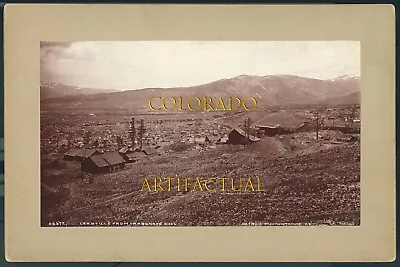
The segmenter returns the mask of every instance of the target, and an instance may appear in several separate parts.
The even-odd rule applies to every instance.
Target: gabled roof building
[[[247,135],[244,131],[239,128],[235,128],[229,133],[228,138],[228,143],[231,144],[247,144],[256,142],[260,141],[260,138],[258,138],[252,135]]]
[[[94,155],[82,161],[81,166],[82,171],[90,173],[102,173],[115,171],[121,169],[125,168],[125,161],[123,157],[117,152],[109,152],[107,153]]]

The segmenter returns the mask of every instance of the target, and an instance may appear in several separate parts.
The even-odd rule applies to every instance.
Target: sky
[[[360,76],[360,43],[355,41],[237,41],[120,41],[96,41],[92,42],[74,42],[70,43],[50,42],[41,42],[40,48],[41,80],[61,83],[82,87],[124,89],[140,89],[144,88],[192,86],[241,75],[256,75],[261,76],[279,74],[288,74],[320,79],[333,79],[343,75]]]

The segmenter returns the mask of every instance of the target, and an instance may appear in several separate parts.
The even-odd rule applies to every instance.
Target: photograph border
[[[290,261],[307,262],[394,261],[395,251],[395,13],[393,5],[164,5],[28,5],[6,4],[5,11],[5,239],[7,261],[170,261],[255,262],[262,261],[285,262]],[[300,40],[352,40],[361,42],[361,226],[327,226],[195,227],[51,228],[40,227],[40,117],[39,109],[40,59],[39,41],[85,41],[178,40],[222,40],[226,41],[265,40],[283,41]]]

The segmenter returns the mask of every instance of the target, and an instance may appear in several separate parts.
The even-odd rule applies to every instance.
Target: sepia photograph
[[[360,42],[356,41],[109,41],[55,42],[41,41],[40,46],[40,209],[42,227],[75,226],[83,227],[154,226],[314,226],[360,226],[360,132],[361,126],[360,105]]]
[[[6,4],[4,37],[5,189],[5,258],[13,262],[205,262],[390,262],[396,259],[395,164],[395,11],[393,5],[204,5],[112,4],[42,5]]]

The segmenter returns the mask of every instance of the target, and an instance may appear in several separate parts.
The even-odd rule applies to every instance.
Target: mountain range
[[[357,76],[341,76],[335,79],[323,80],[303,77],[292,75],[269,75],[263,76],[245,75],[241,75],[231,78],[218,80],[210,83],[194,86],[186,87],[164,88],[148,88],[136,90],[126,90],[122,91],[116,90],[83,88],[79,89],[72,86],[67,86],[60,84],[49,86],[44,83],[41,86],[41,107],[47,109],[72,109],[76,108],[83,109],[100,109],[119,110],[148,109],[148,100],[154,96],[167,96],[184,97],[196,96],[201,97],[208,96],[214,98],[234,96],[240,97],[253,96],[257,98],[258,103],[263,106],[284,106],[297,104],[301,105],[310,104],[360,104],[360,78]]]
[[[40,89],[40,99],[49,99],[62,97],[66,96],[81,95],[87,94],[88,95],[92,94],[105,93],[117,92],[121,90],[115,89],[104,89],[88,88],[84,88],[68,85],[66,85],[61,83],[57,83],[45,81],[41,82]]]

